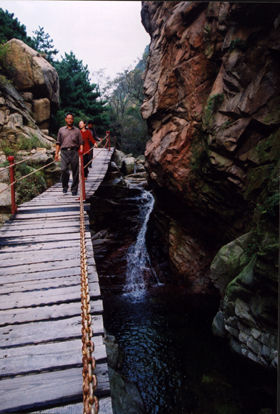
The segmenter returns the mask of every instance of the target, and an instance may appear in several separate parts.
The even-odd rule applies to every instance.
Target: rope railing
[[[11,188],[11,196],[12,214],[14,214],[18,211],[15,202],[15,184],[32,175],[48,167],[56,162],[55,160],[49,163],[42,167],[35,170],[28,174],[17,179],[14,178],[14,167],[35,157],[38,154],[35,154],[18,162],[14,162],[14,157],[9,155],[8,160],[10,165],[1,170],[0,173],[6,170],[10,170],[10,184],[5,187],[0,193],[1,194],[7,190],[7,189]],[[110,131],[106,131],[106,134],[102,141],[106,140],[105,144],[105,148],[111,149],[110,135]],[[85,186],[84,173],[82,176],[83,191],[83,195],[82,199],[85,200]],[[94,156],[92,158],[82,169],[88,166],[98,155],[104,147]],[[80,154],[81,158],[84,153]],[[86,152],[87,153],[91,151],[91,149]],[[83,166],[83,160],[82,163]]]
[[[48,164],[38,169],[33,171],[30,173],[15,180],[8,185],[7,186],[6,188],[1,191],[0,190],[0,194],[2,193],[9,188],[18,182],[19,182],[28,177],[45,168],[51,165],[57,161],[53,161]],[[17,163],[15,164],[11,164],[9,167],[9,168],[14,166],[19,164]]]
[[[95,154],[85,166],[84,164],[84,169],[99,155],[103,148],[102,146],[102,148],[96,155]],[[105,136],[102,140],[101,142],[103,142],[106,138],[106,141],[105,146],[106,144],[110,138],[110,131],[107,131]],[[95,148],[90,148],[88,151],[84,152],[84,155],[90,152]]]
[[[83,162],[83,151],[79,151],[79,162],[80,166],[79,170],[80,200],[80,255],[81,277],[81,296],[82,352],[82,361],[83,369],[82,373],[83,379],[83,414],[98,414],[99,408],[98,400],[94,393],[97,387],[97,379],[94,373],[95,367],[95,359],[92,355],[94,351],[94,344],[92,340],[93,333],[92,328],[92,323],[89,288],[88,277],[87,255],[85,229],[84,208],[83,203],[86,197],[85,191],[84,168],[98,156],[104,147],[102,147],[98,153],[94,155],[88,164],[84,167]],[[13,155],[8,157],[10,166],[4,169],[10,169],[10,179],[11,183],[4,189],[0,193],[1,194],[9,188],[11,188],[12,214],[17,213],[17,208],[15,202],[15,184],[20,181],[48,167],[56,162],[55,160],[42,167],[37,169],[26,175],[16,180],[14,179],[15,166],[32,158],[37,154],[34,155],[15,164]],[[110,131],[106,131],[106,134],[102,141],[106,140],[105,144],[105,148],[111,149],[110,136]]]
[[[80,251],[81,273],[81,295],[82,339],[82,361],[83,369],[82,373],[83,377],[83,414],[97,414],[99,410],[99,405],[97,397],[94,395],[97,385],[97,381],[96,376],[93,372],[95,368],[95,359],[92,355],[94,348],[94,344],[91,339],[93,334],[91,324],[92,319],[90,312],[91,311],[88,278],[87,253],[85,235],[85,226],[83,202],[84,196],[82,198],[82,192],[84,189],[81,185],[83,181],[83,172],[82,155],[80,158],[80,235]]]
[[[37,157],[37,153],[34,154],[30,157],[24,159],[6,167],[1,168],[0,174],[4,172],[5,170],[9,170],[11,166],[15,166],[27,161],[35,157],[36,155]]]

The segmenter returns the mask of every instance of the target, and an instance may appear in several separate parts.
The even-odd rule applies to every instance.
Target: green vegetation
[[[142,118],[140,108],[144,100],[143,87],[143,81],[142,76],[146,66],[146,62],[148,55],[148,47],[147,45],[142,57],[134,69],[125,69],[122,73],[118,73],[117,77],[113,80],[106,80],[105,85],[103,89],[103,93],[107,101],[108,113],[110,121],[111,136],[116,136],[119,144],[119,148],[126,153],[132,153],[136,156],[144,153],[146,144],[149,138],[146,122]]]
[[[4,43],[14,38],[21,40],[29,46],[34,48],[34,42],[28,35],[27,37],[26,27],[19,22],[17,18],[14,18],[14,14],[4,10],[0,8],[0,43]]]
[[[15,152],[11,147],[5,145],[7,144],[3,141],[4,146],[3,144],[1,147],[1,149],[4,153],[6,157],[11,156],[9,155],[14,155],[14,151]]]
[[[65,57],[59,62],[54,62],[53,65],[57,71],[60,82],[60,100],[61,108],[57,113],[54,119],[54,122],[51,127],[52,132],[57,132],[57,129],[64,124],[65,114],[67,112],[72,112],[77,122],[82,119],[88,120],[89,118],[93,119],[96,127],[99,133],[104,133],[108,127],[108,122],[107,111],[105,107],[106,101],[100,100],[100,93],[98,89],[98,85],[90,83],[89,72],[88,67],[83,65],[83,62],[78,60],[72,52],[69,54],[65,53]]]
[[[262,214],[266,214],[272,218],[274,218],[278,217],[279,211],[279,192],[277,191],[276,193],[270,196],[265,200],[263,204],[260,204],[256,207],[258,211]]]
[[[247,42],[242,39],[237,38],[237,39],[231,41],[230,43],[229,50],[239,49],[239,50],[243,51],[247,50],[248,46]]]
[[[204,110],[204,114],[203,116],[205,125],[208,125],[213,115],[218,109],[219,107],[222,103],[224,99],[224,94],[219,93],[209,97],[206,103]]]
[[[14,155],[19,151],[21,150],[26,151],[32,151],[30,150],[35,149],[38,147],[47,147],[47,146],[43,144],[35,134],[34,134],[30,137],[22,136],[15,142],[14,143],[10,143],[5,140],[1,140],[0,143],[0,147],[1,151],[3,151],[6,157],[11,156],[9,155]]]
[[[21,138],[18,145],[18,150],[22,150],[29,151],[38,147],[42,147],[42,144],[35,134],[29,139],[25,138]]]
[[[19,197],[18,204],[28,201],[33,198],[37,196],[47,189],[47,186],[43,175],[40,171],[36,172],[28,177],[23,179],[16,184],[16,191]],[[29,166],[25,163],[20,163],[22,164],[17,165],[15,176],[16,180],[33,172],[35,169]]]
[[[34,42],[34,46],[35,50],[39,50],[43,57],[51,63],[54,61],[53,56],[57,54],[58,50],[54,48],[53,44],[53,40],[51,39],[49,34],[44,32],[44,28],[39,26],[39,30],[34,31],[33,33],[37,36],[33,38]]]
[[[67,53],[59,60],[53,60],[58,53],[54,46],[54,43],[49,34],[44,32],[44,28],[39,26],[38,30],[34,31],[34,38],[27,36],[26,27],[17,20],[12,13],[0,9],[0,43],[6,42],[13,38],[19,39],[37,51],[54,66],[58,74],[60,83],[60,108],[50,121],[50,134],[55,137],[59,128],[65,124],[65,113],[70,112],[74,114],[76,126],[80,119],[93,120],[98,136],[103,137],[106,131],[110,129],[112,139],[115,135],[120,149],[127,153],[132,153],[136,156],[144,153],[146,143],[149,138],[147,127],[141,116],[140,107],[144,99],[143,90],[143,81],[142,76],[145,69],[149,51],[147,45],[142,57],[133,69],[129,68],[118,74],[115,79],[106,78],[102,69],[96,73],[100,82],[91,83],[88,67],[78,60],[73,52]],[[11,75],[11,71],[7,68],[5,59],[7,48],[4,44],[0,49],[0,80],[2,84],[6,82],[5,73]],[[21,144],[20,149],[30,150],[31,142]],[[6,149],[7,155],[10,150]]]
[[[8,55],[10,49],[8,44],[0,44],[0,82],[2,86],[4,86],[9,83],[12,82],[7,78],[10,77],[11,77],[13,69],[10,66],[7,61],[7,53]]]

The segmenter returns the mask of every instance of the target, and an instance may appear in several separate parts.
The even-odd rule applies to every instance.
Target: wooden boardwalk
[[[18,213],[3,225],[0,231],[0,413],[25,411],[30,412],[43,408],[58,407],[53,413],[61,413],[59,406],[82,401],[81,301],[80,292],[80,216],[79,197],[71,196],[71,191],[66,194],[62,193],[61,183],[58,183],[34,199],[18,207]],[[95,394],[99,400],[101,413],[112,414],[106,351],[103,341],[104,330],[102,314],[103,308],[90,235],[88,217],[85,213],[88,274],[90,293],[94,349],[98,386]],[[93,162],[86,185],[87,199],[95,192],[106,174],[113,150],[95,149],[97,156]],[[70,412],[75,414],[82,413],[79,403],[76,410],[72,407]]]

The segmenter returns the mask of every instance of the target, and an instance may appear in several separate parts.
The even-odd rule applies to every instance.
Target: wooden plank
[[[6,294],[11,294],[9,293],[32,291],[44,290],[52,288],[57,288],[75,286],[80,285],[80,275],[78,274],[75,276],[46,279],[40,280],[42,279],[37,278],[37,280],[15,282],[13,283],[0,284],[0,302],[1,300],[1,295]],[[1,309],[1,304],[0,307]]]
[[[65,318],[80,315],[81,313],[81,303],[77,301],[77,302],[66,303],[55,305],[35,307],[33,308],[19,308],[11,309],[0,311],[0,326],[10,325],[20,323],[25,323],[34,321],[55,320],[61,318]],[[102,300],[91,300],[90,304],[91,306],[91,315],[99,314],[103,312],[103,304]]]
[[[23,347],[15,347],[3,349],[0,349],[0,378],[15,375],[19,375],[46,370],[48,371],[61,368],[70,368],[77,366],[81,366],[82,360],[82,343],[81,339],[74,339],[61,342],[34,345],[30,345]],[[97,335],[94,339],[94,350],[93,355],[97,363],[106,362],[107,358],[105,345],[103,343],[103,338]]]
[[[76,246],[73,246],[69,249],[66,245],[65,248],[55,249],[56,248],[41,251],[41,250],[33,252],[14,252],[11,259],[10,253],[0,253],[1,263],[0,267],[13,266],[19,266],[23,264],[48,262],[51,261],[64,260],[75,259],[80,257],[80,240],[77,240]]]
[[[57,249],[50,249],[42,251],[28,252],[14,252],[11,260],[9,253],[0,253],[1,263],[0,268],[10,266],[19,266],[25,264],[29,264],[44,263],[52,261],[59,261],[63,260],[66,261],[71,259],[80,258],[80,240],[78,240],[77,244],[69,249],[68,247]],[[93,253],[88,252],[87,258],[89,259],[93,257]]]
[[[3,287],[9,283],[12,287],[14,283],[21,282],[32,282],[40,280],[43,283],[45,279],[54,279],[52,278],[59,279],[65,277],[71,277],[76,276],[80,277],[81,269],[79,265],[78,267],[68,268],[65,269],[51,270],[38,273],[38,272],[33,273],[13,274],[5,276],[0,276],[0,286]],[[94,266],[90,266],[88,269],[88,278],[90,282],[98,282],[99,280],[98,275]]]
[[[75,286],[70,286],[68,287],[49,289],[45,291],[21,292],[6,294],[1,295],[0,310],[38,306],[56,304],[65,302],[76,301],[80,301],[80,291],[79,287]],[[91,298],[96,297],[100,297],[100,288],[98,283],[89,283],[89,292]]]
[[[53,234],[54,230],[54,228],[44,229],[33,229],[32,225],[29,226],[31,227],[27,229],[23,229],[4,231],[3,233],[3,237],[19,237],[29,235],[29,236],[34,235],[46,235]],[[77,224],[76,226],[68,227],[60,227],[56,229],[56,234],[80,233],[80,228]]]
[[[22,220],[33,220],[47,218],[56,218],[59,220],[61,217],[61,212],[51,213],[46,212],[46,213],[23,214],[19,213],[16,214],[15,220],[19,219]],[[64,217],[74,217],[78,216],[79,218],[79,211],[67,211],[63,212],[63,214]]]
[[[1,381],[0,394],[0,413],[6,414],[8,410],[15,410],[30,409],[52,403],[52,404],[76,400],[80,397],[82,400],[82,368],[72,368],[61,371],[48,372],[25,376],[21,376]],[[97,388],[95,393],[96,397],[110,395],[110,390],[108,374],[108,367],[106,363],[101,364],[97,364],[94,372],[97,377]]]
[[[8,245],[15,244],[13,245],[28,243],[36,243],[52,241],[60,241],[64,240],[66,244],[67,240],[79,240],[80,238],[80,233],[72,233],[70,234],[57,234],[49,235],[37,236],[35,235],[31,236],[13,237],[6,238],[5,236],[3,237],[0,236],[0,244],[7,245]],[[91,238],[89,234],[87,238]]]
[[[80,295],[79,196],[75,197],[70,194],[62,195],[61,181],[39,196],[19,207],[19,212],[10,219],[0,231],[0,308],[0,374],[1,378],[0,397],[0,412],[5,413],[9,410],[32,409],[36,406],[72,401],[82,396],[80,315],[81,311]],[[89,217],[85,214],[88,266],[91,299],[91,311],[96,349],[94,356],[97,361],[98,390],[95,395],[109,395],[110,389],[106,362],[106,350],[100,335],[104,331],[102,314],[103,308],[99,287],[89,227]],[[107,170],[113,151],[101,150],[95,165],[95,169],[91,169],[86,185],[87,197],[91,196],[102,180]],[[84,203],[84,211],[89,208],[88,203]],[[75,379],[71,387],[71,381]]]
[[[83,403],[81,402],[79,403],[68,404],[66,405],[52,408],[40,410],[40,411],[33,412],[32,414],[79,414],[83,413]],[[98,399],[99,405],[99,413],[102,414],[113,414],[112,405],[112,401],[111,397],[105,397],[105,396]]]
[[[4,348],[18,346],[54,341],[77,338],[81,338],[81,316],[77,316],[61,320],[39,322],[35,322],[9,326],[4,327],[0,327],[0,348]],[[104,334],[103,319],[101,315],[92,316],[92,327],[94,336]]]
[[[57,269],[57,270],[80,266],[80,257],[79,259],[75,259],[64,261],[66,260],[56,261],[57,262],[40,263],[29,265],[14,266],[12,269],[12,274],[25,273],[32,273]],[[6,266],[0,268],[0,277],[6,275],[11,275],[11,267]],[[95,266],[95,262],[93,258],[88,258],[88,266]]]
[[[10,220],[6,221],[4,225],[1,228],[1,232],[4,230],[13,228],[17,229],[18,228],[29,228],[29,227],[41,229],[50,227],[54,228],[57,226],[62,227],[66,225],[67,224],[76,226],[79,221],[79,217],[77,216],[75,220],[71,220],[71,221],[67,218],[62,217],[59,221],[56,219],[42,219],[41,221],[37,220],[34,223],[33,221],[29,222],[25,220]]]
[[[6,253],[13,254],[11,253],[24,252],[45,250],[58,249],[63,249],[66,247],[70,248],[71,247],[75,246],[76,247],[78,242],[77,240],[71,241],[71,240],[67,242],[67,246],[66,246],[64,241],[53,242],[43,243],[30,244],[12,245],[6,246],[4,245],[0,246],[0,259],[2,259],[2,254]]]

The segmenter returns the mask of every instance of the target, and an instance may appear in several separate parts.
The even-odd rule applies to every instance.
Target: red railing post
[[[81,196],[84,202],[85,200],[85,187],[84,170],[83,152],[82,150],[79,150],[80,164],[80,175],[81,179],[80,188],[80,198]]]
[[[9,161],[10,165],[10,174],[11,192],[11,200],[12,214],[14,214],[17,212],[17,208],[15,200],[15,187],[14,180],[15,182],[14,165],[14,157],[12,156],[10,156],[6,159]]]
[[[106,135],[107,133],[109,137],[108,138],[106,141],[106,149],[107,147],[107,141],[109,144],[109,151],[111,148],[110,135],[110,131],[106,131]]]

